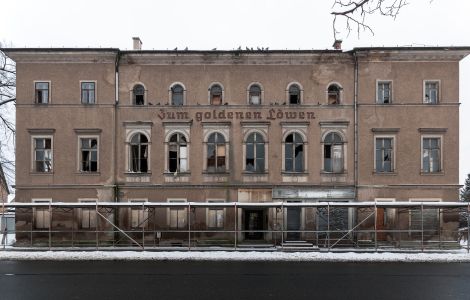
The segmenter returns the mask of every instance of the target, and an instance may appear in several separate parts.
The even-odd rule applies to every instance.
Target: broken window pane
[[[423,152],[422,156],[423,172],[428,173],[437,172],[441,172],[441,147],[440,138],[423,138]]]
[[[225,172],[225,168],[226,160],[225,162],[226,152],[226,148],[225,139],[222,134],[217,132],[211,134],[208,139],[207,146],[207,172]]]
[[[52,172],[52,157],[51,138],[35,138],[34,141],[35,148],[34,151],[34,170],[37,172]]]
[[[340,173],[344,171],[343,154],[343,143],[342,139],[340,135],[334,132],[327,135],[324,139],[324,144],[323,148],[324,154],[324,166],[323,171],[328,172]]]
[[[39,104],[45,104],[49,103],[49,83],[47,82],[36,82],[35,85],[35,98],[36,96],[35,102]]]
[[[430,104],[437,104],[439,100],[439,83],[437,82],[425,82],[425,97],[424,102]]]
[[[285,171],[290,172],[303,172],[304,168],[303,164],[304,160],[303,145],[304,145],[302,137],[297,133],[292,133],[287,136],[285,140],[285,155],[284,159],[285,163]]]
[[[298,85],[296,84],[291,84],[288,91],[289,97],[289,104],[300,104],[300,91],[301,91]]]
[[[144,173],[148,172],[148,140],[146,136],[140,133],[136,133],[136,134],[132,136],[130,144],[130,156],[129,161],[130,165],[129,167],[129,171],[134,172],[140,172]]]
[[[392,156],[393,154],[393,138],[376,138],[376,172],[393,172]]]
[[[377,101],[381,104],[386,104],[391,103],[391,82],[379,82],[378,85],[378,91],[377,89],[378,94]]]
[[[145,93],[145,89],[142,85],[138,84],[134,86],[133,91],[133,104],[136,105],[144,105],[145,101],[144,99]]]

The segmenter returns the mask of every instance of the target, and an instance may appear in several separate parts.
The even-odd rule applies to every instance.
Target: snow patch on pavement
[[[180,252],[149,252],[127,251],[111,252],[113,251],[73,251],[69,252],[55,251],[26,252],[20,251],[2,251],[0,254],[0,260],[55,260],[74,261],[97,260],[142,261],[238,261],[288,261],[337,262],[470,262],[470,254],[462,252],[434,253],[355,253],[351,252],[339,253],[295,252],[288,253],[282,252],[240,252],[222,251],[200,252],[196,251]]]

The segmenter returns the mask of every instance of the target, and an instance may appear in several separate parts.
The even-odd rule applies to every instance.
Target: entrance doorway
[[[264,230],[264,210],[244,210],[244,226],[246,231],[245,234],[245,240],[262,240],[264,237],[264,233],[260,231]]]
[[[301,228],[301,208],[299,207],[288,207],[287,210],[287,230],[290,231],[295,231],[293,232],[288,232],[287,235],[287,241],[295,241],[300,240],[301,235],[300,232],[298,232]]]

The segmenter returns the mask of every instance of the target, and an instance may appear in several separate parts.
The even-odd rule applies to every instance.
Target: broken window
[[[424,103],[431,104],[437,104],[439,100],[439,82],[433,81],[428,81],[430,82],[425,82],[425,92]]]
[[[328,104],[331,105],[336,105],[340,104],[340,92],[341,88],[336,84],[330,84],[328,88]]]
[[[296,133],[291,133],[286,137],[285,142],[285,156],[284,160],[285,164],[285,172],[303,172],[304,168],[303,163],[304,165],[304,142],[300,134]]]
[[[35,102],[39,104],[45,104],[49,103],[49,83],[47,82],[36,82],[35,85]]]
[[[423,172],[428,173],[441,172],[441,138],[423,138],[423,147],[422,160]]]
[[[210,104],[213,105],[222,105],[222,98],[223,94],[222,91],[223,91],[221,86],[218,84],[214,84],[210,89]]]
[[[134,86],[133,91],[133,104],[136,105],[144,105],[145,103],[145,89],[142,84],[138,84]]]
[[[188,169],[188,163],[187,142],[185,136],[180,133],[176,133],[171,136],[169,142],[169,146],[168,144],[169,149],[168,158],[169,172],[186,172]]]
[[[33,138],[34,146],[34,172],[52,172],[52,145],[51,138]]]
[[[216,132],[210,135],[207,142],[207,172],[226,172],[226,144],[224,136],[220,133]]]
[[[177,106],[181,106],[184,105],[184,88],[179,84],[177,84],[171,87],[171,105]]]
[[[324,171],[327,172],[339,173],[343,172],[344,167],[343,164],[343,142],[341,136],[337,133],[333,132],[325,136],[324,142]]]
[[[265,171],[265,142],[263,136],[259,133],[256,132],[249,135],[246,141],[246,153],[245,166],[245,170],[251,172],[256,172],[261,173]]]
[[[131,139],[130,146],[130,155],[129,164],[130,162],[129,170],[132,172],[139,172],[144,173],[148,172],[148,140],[146,136],[140,133],[136,133]]]
[[[249,104],[256,105],[260,105],[261,103],[261,94],[262,92],[260,86],[256,84],[254,84],[250,86],[249,91]]]
[[[81,155],[80,160],[81,161],[80,170],[82,172],[98,172],[98,142],[97,138],[80,138],[80,147],[81,147],[80,151]]]
[[[393,172],[393,138],[376,138],[376,152],[375,157],[376,161],[375,164],[375,168],[376,172]]]
[[[174,206],[169,208],[169,225],[171,229],[185,229],[187,226],[187,207],[183,206]],[[175,203],[183,203],[187,201],[183,200],[171,200],[168,202]]]
[[[148,224],[149,212],[148,208],[143,205],[139,206],[132,206],[131,209],[131,227],[134,228],[147,228]],[[136,200],[131,200],[132,203],[138,203],[142,204],[146,201]]]
[[[94,104],[95,102],[95,83],[93,82],[82,82],[81,85],[81,103],[86,104]]]
[[[377,102],[380,104],[387,104],[391,103],[391,82],[378,82],[377,93],[378,93],[377,98]]]
[[[301,99],[300,98],[301,92],[300,88],[297,84],[293,84],[289,86],[288,94],[289,100],[288,98],[289,104],[300,104]]]
[[[96,207],[85,207],[81,208],[81,228],[86,229],[93,229],[97,227],[97,218]],[[96,201],[94,200],[83,200],[80,202],[85,203],[96,203]]]

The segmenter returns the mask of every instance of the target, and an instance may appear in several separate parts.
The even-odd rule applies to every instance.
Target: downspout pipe
[[[359,146],[358,123],[358,80],[359,82],[358,73],[358,61],[357,52],[355,51],[353,52],[354,60],[354,177],[355,197],[355,201],[358,201],[358,153]]]

